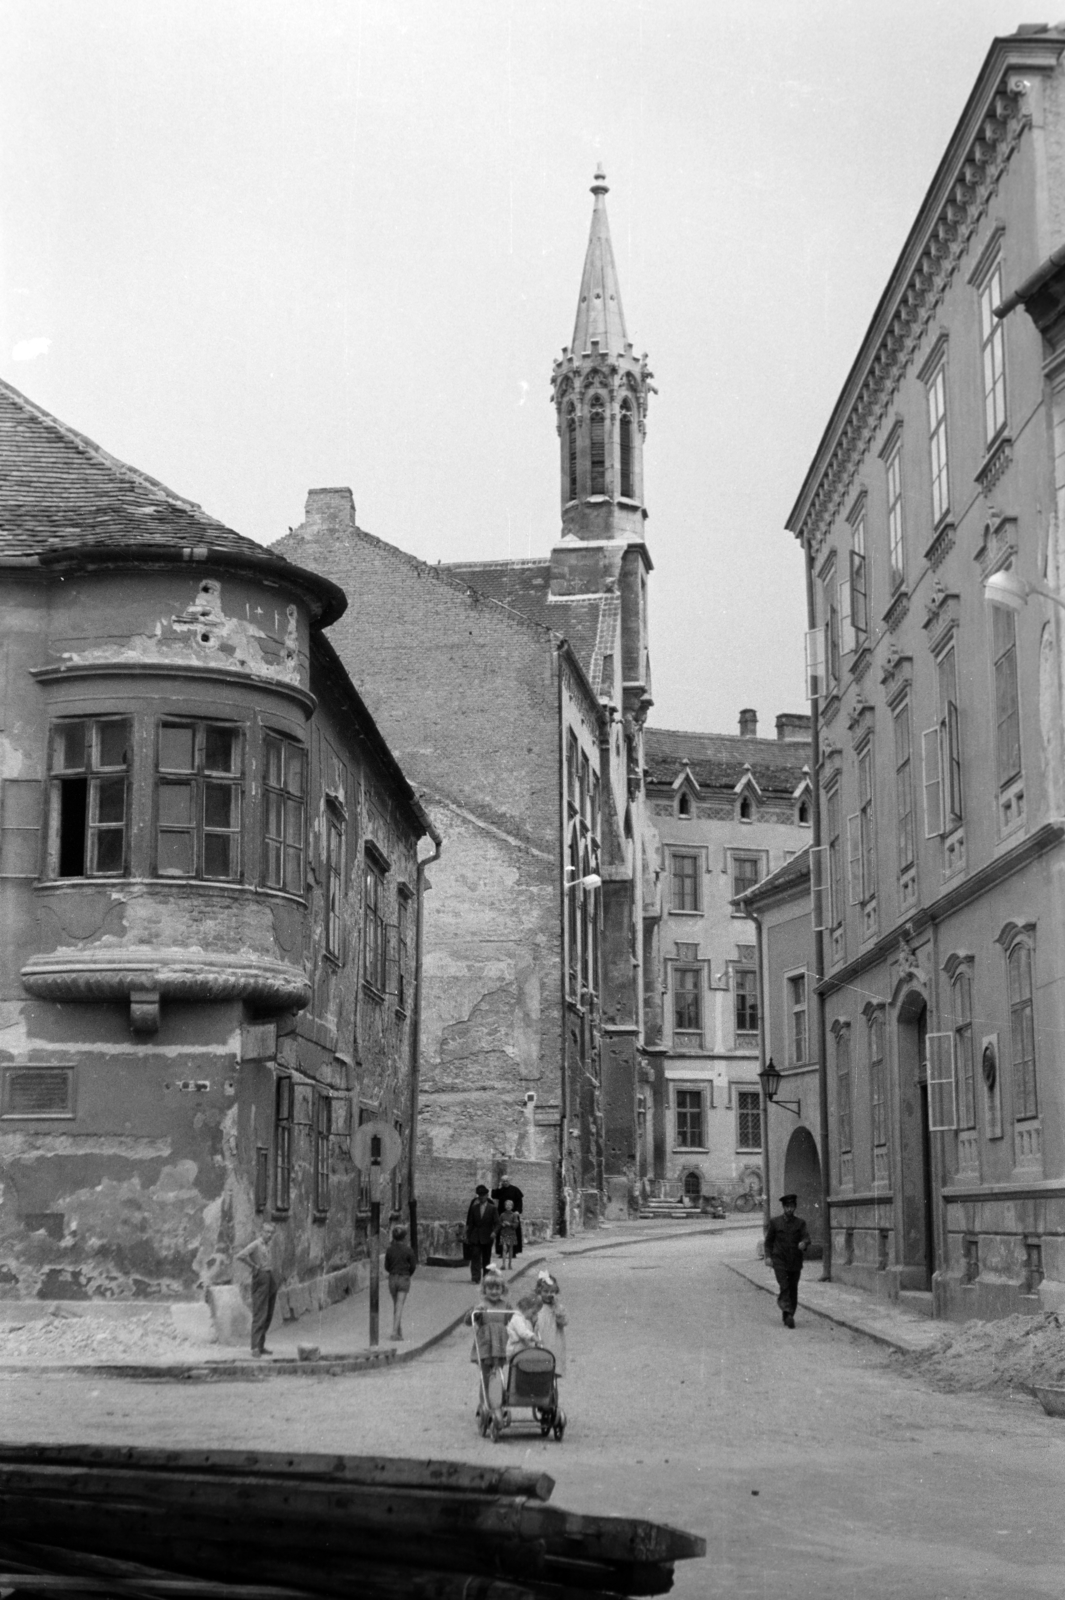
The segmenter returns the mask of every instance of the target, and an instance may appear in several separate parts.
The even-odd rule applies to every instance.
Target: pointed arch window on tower
[[[590,480],[589,493],[594,496],[606,494],[605,419],[605,412],[602,399],[597,395],[592,401],[589,414],[590,424]]]
[[[572,402],[567,406],[566,417],[567,485],[567,501],[577,500],[578,491],[577,484],[577,428],[575,407]]]
[[[620,493],[622,498],[634,498],[633,461],[633,415],[631,403],[627,400],[623,400],[620,410],[619,439],[620,461]]]

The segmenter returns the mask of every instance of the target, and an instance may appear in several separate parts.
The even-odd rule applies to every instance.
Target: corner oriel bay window
[[[305,829],[306,757],[302,747],[280,735],[267,735],[264,740],[264,884],[302,897],[305,891],[304,849]]]
[[[225,880],[241,878],[241,847],[243,743],[241,730],[231,726],[191,721],[161,724],[158,731],[156,868],[159,875]]]
[[[125,718],[80,720],[60,723],[53,729],[51,755],[51,827],[49,861],[49,875],[61,877],[123,876],[128,870],[128,806],[130,723]]]

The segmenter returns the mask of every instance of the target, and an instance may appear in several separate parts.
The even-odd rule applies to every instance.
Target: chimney
[[[355,509],[352,490],[348,487],[309,489],[306,502],[304,526],[301,530],[309,540],[324,535],[339,535],[354,532],[356,528]]]
[[[808,742],[811,738],[811,718],[809,714],[793,714],[785,713],[777,715],[776,722],[777,740],[783,742]]]
[[[757,710],[749,708],[741,710],[739,714],[739,735],[744,738],[757,738]]]

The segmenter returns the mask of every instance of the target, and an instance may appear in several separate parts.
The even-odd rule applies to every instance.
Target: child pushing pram
[[[543,1304],[538,1294],[526,1295],[513,1310],[506,1299],[506,1286],[498,1271],[489,1271],[482,1281],[482,1300],[468,1315],[475,1332],[471,1359],[479,1365],[480,1391],[476,1415],[481,1433],[497,1441],[504,1429],[512,1425],[514,1410],[529,1409],[543,1437],[553,1430],[556,1440],[561,1441],[567,1420],[558,1405],[554,1353],[542,1348],[536,1325]]]

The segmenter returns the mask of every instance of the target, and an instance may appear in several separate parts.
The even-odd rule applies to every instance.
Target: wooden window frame
[[[54,879],[115,879],[129,876],[133,725],[132,716],[97,716],[64,718],[53,723],[50,732],[50,797],[48,877]],[[109,760],[104,745],[110,729],[125,730],[123,760]],[[83,732],[81,761],[66,765],[67,738],[79,727]],[[107,851],[113,851],[113,839],[119,839],[117,865],[100,868],[101,845],[107,840]],[[82,817],[80,848],[70,851],[74,830],[68,819]],[[71,866],[71,854],[80,861],[80,870],[62,870]],[[121,784],[121,805],[115,804]],[[80,806],[74,797],[80,795]]]
[[[707,1150],[705,1119],[705,1091],[700,1087],[675,1087],[673,1091],[674,1113],[674,1148],[685,1150]],[[698,1134],[698,1140],[691,1137],[693,1130]],[[696,1120],[694,1128],[691,1120],[694,1115]],[[680,1104],[682,1095],[686,1104]]]
[[[733,1085],[735,1100],[736,1138],[736,1151],[748,1154],[763,1151],[765,1135],[763,1123],[761,1091],[749,1086]],[[744,1120],[753,1118],[756,1122],[758,1137],[757,1142],[744,1142],[743,1133]]]
[[[154,868],[160,878],[226,883],[243,882],[245,731],[244,726],[221,719],[168,716],[161,718],[156,726]],[[190,870],[175,870],[163,865],[163,841],[165,837],[187,837],[190,842]],[[191,758],[189,766],[170,764],[163,750],[167,732],[187,731],[191,736]],[[229,737],[236,764],[227,769],[210,765],[210,734],[219,732]],[[229,847],[229,870],[223,873],[206,870],[210,839],[227,839]],[[212,789],[227,792],[231,809],[228,827],[208,820],[209,803]],[[190,801],[188,819],[167,817],[164,797],[168,791],[188,789]]]
[[[306,898],[306,824],[308,764],[306,747],[287,735],[268,729],[263,736],[262,785],[263,824],[262,865],[263,887],[301,899]],[[279,760],[276,768],[272,765],[275,751]]]
[[[274,1210],[287,1213],[291,1206],[292,1170],[295,1117],[295,1087],[291,1074],[278,1075],[275,1082],[273,1188]]]

